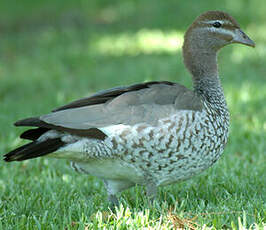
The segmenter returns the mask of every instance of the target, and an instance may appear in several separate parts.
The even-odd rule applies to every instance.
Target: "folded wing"
[[[120,124],[129,125],[133,125],[139,123],[146,123],[154,126],[160,118],[163,118],[175,113],[178,110],[201,110],[201,101],[194,92],[178,84],[167,82],[150,82],[148,83],[140,84],[112,89],[98,93],[90,97],[79,100],[57,109],[54,112],[35,118],[26,119],[16,122],[16,126],[32,126],[41,127],[38,132],[48,129],[53,129],[67,132],[79,135],[92,137],[94,135],[102,139],[105,136],[97,128],[107,127],[107,126]]]

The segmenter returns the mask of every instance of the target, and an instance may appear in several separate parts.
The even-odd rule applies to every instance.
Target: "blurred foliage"
[[[141,28],[180,29],[184,30],[187,26],[187,22],[191,22],[195,17],[204,11],[211,10],[224,10],[235,16],[241,23],[242,25],[246,26],[251,23],[257,24],[259,22],[263,22],[265,26],[266,18],[265,14],[266,8],[263,0],[237,0],[233,1],[229,0],[221,1],[213,0],[215,1],[208,0],[199,2],[195,0],[184,1],[178,0],[168,0],[164,1],[156,0],[115,0],[111,1],[103,0],[95,0],[91,1],[83,0],[67,0],[63,1],[55,0],[26,0],[20,1],[16,0],[0,1],[0,24],[2,28],[9,30],[20,30],[24,28],[35,28],[43,25],[56,26],[68,25],[77,26],[94,26],[106,28],[110,25],[112,26],[111,30],[137,30]]]

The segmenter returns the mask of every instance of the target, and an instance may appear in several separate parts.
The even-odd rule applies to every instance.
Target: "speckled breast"
[[[226,110],[217,112],[208,107],[204,106],[203,111],[180,111],[168,118],[160,119],[157,126],[150,126],[144,123],[136,125],[130,128],[126,128],[109,140],[112,146],[113,153],[123,161],[135,167],[137,173],[136,178],[150,178],[157,185],[166,185],[177,181],[186,179],[200,172],[209,167],[216,162],[222,153],[227,142],[229,121],[229,116]]]

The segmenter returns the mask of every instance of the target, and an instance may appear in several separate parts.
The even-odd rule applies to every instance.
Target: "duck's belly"
[[[102,179],[110,180],[125,181],[129,181],[133,183],[134,184],[142,184],[143,178],[143,173],[142,173],[133,165],[126,162],[122,160],[116,159],[92,159],[86,162],[72,162],[71,166],[77,171],[92,175],[98,177]]]

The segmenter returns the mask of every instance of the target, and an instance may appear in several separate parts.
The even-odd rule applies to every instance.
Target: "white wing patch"
[[[97,128],[100,130],[106,134],[106,135],[110,137],[111,136],[118,135],[124,131],[124,130],[129,129],[132,127],[128,125],[118,124],[120,125],[113,125],[101,128]]]

